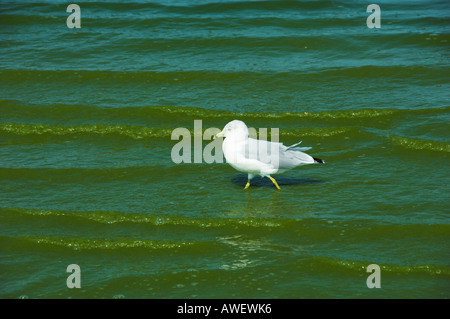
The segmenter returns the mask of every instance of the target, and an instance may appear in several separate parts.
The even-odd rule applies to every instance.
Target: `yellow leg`
[[[244,189],[247,189],[250,185],[250,180],[248,180],[247,184],[246,184]]]
[[[277,183],[275,179],[270,176],[268,176],[269,180],[270,178],[271,180],[278,190],[280,190],[280,188]]]

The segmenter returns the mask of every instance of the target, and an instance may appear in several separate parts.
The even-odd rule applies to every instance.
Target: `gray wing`
[[[314,159],[309,155],[302,152],[310,149],[310,147],[295,147],[301,143],[301,142],[295,144],[288,147],[284,146],[282,143],[278,143],[262,140],[257,140],[250,137],[245,147],[245,157],[249,159],[255,159],[267,164],[274,164],[279,169],[290,169],[302,164],[309,164],[314,163]]]

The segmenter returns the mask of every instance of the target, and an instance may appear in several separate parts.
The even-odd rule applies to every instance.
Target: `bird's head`
[[[249,134],[248,128],[245,123],[239,120],[233,120],[227,124],[221,132],[215,135],[215,138],[222,137],[237,137],[246,138],[250,135]]]

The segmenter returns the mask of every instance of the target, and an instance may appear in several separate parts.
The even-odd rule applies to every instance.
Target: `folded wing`
[[[315,162],[313,157],[303,152],[312,148],[308,147],[295,147],[302,142],[286,147],[281,143],[271,142],[263,140],[257,140],[249,137],[247,144],[245,146],[245,157],[249,159],[254,159],[264,163],[269,164],[281,170],[287,170],[303,164],[311,164]]]

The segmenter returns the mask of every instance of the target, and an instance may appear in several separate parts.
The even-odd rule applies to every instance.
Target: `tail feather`
[[[315,158],[313,157],[315,163],[320,163],[324,164],[326,162],[322,160],[323,159]]]
[[[299,142],[294,144],[288,147],[287,147],[286,151],[290,150],[297,151],[306,151],[311,149],[311,147],[297,147],[298,145],[302,143],[302,141]]]

